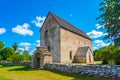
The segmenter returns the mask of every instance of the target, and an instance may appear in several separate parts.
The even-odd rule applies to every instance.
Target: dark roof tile
[[[86,55],[89,48],[90,47],[87,46],[83,47],[79,47],[76,55],[74,56],[85,56]]]
[[[61,18],[50,12],[49,12],[47,16],[48,17],[50,13],[52,16],[53,16],[60,26],[60,27],[70,31],[81,36],[90,40],[91,40],[88,35],[85,34],[87,33],[85,33],[81,30],[77,28],[71,24]],[[44,24],[46,20],[45,20],[42,26],[42,28]],[[40,32],[42,29],[41,27]]]
[[[86,38],[90,40],[91,40],[88,35],[85,34],[87,33],[85,33],[81,30],[72,25],[61,18],[52,13],[50,13],[56,20],[60,25],[61,27],[74,33]]]

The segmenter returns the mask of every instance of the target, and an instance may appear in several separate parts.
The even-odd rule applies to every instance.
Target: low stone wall
[[[49,69],[53,69],[68,73],[72,74],[81,75],[93,76],[98,77],[104,77],[108,78],[106,77],[111,78],[120,78],[120,65],[109,66],[97,65],[78,65],[66,64],[62,64],[50,63],[52,64],[47,64],[46,63],[45,68]]]
[[[0,61],[1,66],[2,65],[13,66],[26,66],[30,67],[31,66],[31,62],[30,61],[18,62],[14,62],[4,61]]]

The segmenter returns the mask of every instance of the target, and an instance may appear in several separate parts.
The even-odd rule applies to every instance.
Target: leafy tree
[[[112,53],[110,49],[111,48],[106,47],[108,48],[104,48],[102,51],[102,57],[101,55],[102,59],[102,63],[104,64],[108,64],[109,62],[112,58]]]
[[[0,56],[2,57],[2,60],[6,60],[11,56],[15,53],[14,52],[13,48],[7,47],[3,49],[2,48]]]
[[[12,46],[15,52],[18,48],[18,44],[16,43],[15,42]]]
[[[99,50],[94,51],[95,53],[95,57],[94,55],[95,60],[101,60],[103,64],[108,64],[110,60],[111,61],[114,60],[114,56],[112,55],[114,55],[113,50],[114,50],[114,46],[112,45],[109,46],[100,48]]]
[[[23,61],[24,60],[24,56],[21,54],[14,54],[8,58],[9,60],[14,62],[19,61]]]
[[[4,44],[1,40],[0,43],[0,51],[4,48]]]
[[[31,58],[31,56],[27,50],[24,50],[23,52],[24,60],[30,60]]]
[[[102,60],[101,57],[102,49],[98,49],[100,50],[95,50],[94,53],[94,60],[97,61],[101,61]]]
[[[116,47],[118,48],[115,48],[114,53],[114,59],[116,64],[119,65],[120,65],[120,47]]]
[[[26,50],[24,50],[23,53],[24,56],[29,56],[29,52]]]
[[[103,25],[105,26],[101,28],[103,28],[107,31],[108,35],[105,37],[111,41],[113,41],[115,45],[120,45],[120,0],[104,0],[104,1],[100,3],[101,8],[99,10],[103,13],[96,19],[100,19],[100,21],[101,19],[100,24]]]

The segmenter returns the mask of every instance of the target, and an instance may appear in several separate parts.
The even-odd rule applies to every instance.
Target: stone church
[[[49,63],[70,63],[75,62],[92,63],[94,61],[93,58],[92,41],[83,31],[77,28],[61,18],[50,12],[49,12],[46,18],[46,19],[43,24],[41,29],[40,30],[40,47],[37,47],[36,51],[33,53],[32,64],[32,68],[34,68],[38,67],[43,68],[44,64]]]

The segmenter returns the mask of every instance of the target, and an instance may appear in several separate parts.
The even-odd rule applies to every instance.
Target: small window
[[[50,53],[50,46],[48,46],[48,50]]]
[[[45,33],[48,33],[48,30],[46,30]]]
[[[48,30],[46,30],[45,32],[45,36],[47,39],[48,35]]]
[[[49,23],[51,21],[49,18]]]
[[[70,51],[70,55],[68,56],[70,56],[70,60],[72,60],[72,51]]]

